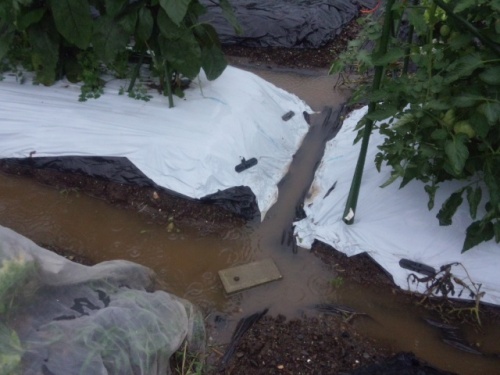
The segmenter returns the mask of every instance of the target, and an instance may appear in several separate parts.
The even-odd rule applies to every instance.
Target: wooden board
[[[238,266],[222,270],[218,272],[226,293],[231,294],[237,292],[273,281],[283,278],[276,265],[272,259],[268,258],[263,260],[258,261]]]

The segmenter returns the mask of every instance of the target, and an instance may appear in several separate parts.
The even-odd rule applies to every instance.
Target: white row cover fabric
[[[357,133],[353,129],[366,112],[366,107],[350,113],[338,135],[327,144],[324,157],[318,169],[311,189],[312,195],[303,206],[308,217],[294,224],[299,246],[310,248],[315,239],[325,243],[350,256],[365,252],[391,274],[396,284],[402,288],[422,292],[426,290],[425,282],[418,285],[408,282],[409,271],[400,267],[399,261],[403,258],[426,264],[439,270],[441,266],[458,261],[464,266],[453,266],[450,272],[470,285],[474,282],[482,285],[480,291],[485,293],[480,301],[500,305],[500,277],[498,272],[500,264],[500,246],[492,240],[461,254],[466,229],[471,222],[468,205],[465,201],[455,215],[451,226],[439,226],[436,215],[445,199],[461,185],[457,182],[444,183],[437,191],[434,210],[428,211],[427,206],[428,197],[424,190],[424,183],[413,181],[400,190],[398,181],[384,188],[379,187],[390,178],[390,169],[386,166],[382,168],[380,173],[376,170],[373,160],[378,151],[377,146],[383,143],[383,137],[376,131],[371,135],[354,224],[346,225],[342,220],[346,201],[358,156],[361,143],[352,144]],[[469,299],[469,293],[464,290],[461,299]],[[462,288],[455,284],[455,298]],[[335,188],[325,196],[335,182]],[[484,213],[478,210],[478,217]]]
[[[175,107],[169,110],[167,97],[156,95],[148,103],[118,95],[120,88],[127,88],[128,81],[112,80],[106,84],[103,95],[98,99],[79,103],[80,86],[63,80],[50,87],[36,86],[28,82],[22,85],[17,83],[14,75],[6,75],[0,86],[0,158],[24,158],[35,152],[35,157],[80,156],[113,156],[126,157],[149,178],[161,186],[193,198],[198,198],[235,186],[248,186],[255,194],[262,218],[277,197],[277,184],[287,171],[288,166],[308,127],[302,115],[302,111],[310,111],[309,107],[297,97],[278,88],[253,74],[229,66],[217,80],[209,82],[202,73],[185,92],[185,99],[175,98]],[[259,161],[257,165],[238,174],[234,168],[243,158],[249,159],[253,157]],[[285,122],[280,117],[292,109],[296,116]]]

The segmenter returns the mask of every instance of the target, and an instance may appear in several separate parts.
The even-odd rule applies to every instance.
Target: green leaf
[[[435,201],[435,195],[437,190],[439,186],[437,185],[425,185],[424,188],[429,197],[428,206],[429,211],[433,209]]]
[[[328,72],[328,75],[332,75],[337,74],[341,72],[345,69],[346,65],[344,61],[341,59],[337,59],[331,66]]]
[[[179,87],[177,86],[174,91],[174,95],[178,96],[180,98],[184,98],[185,96],[185,94],[181,87]]]
[[[0,322],[0,374],[21,374],[21,360],[24,351],[18,336],[16,332]]]
[[[467,251],[483,242],[489,241],[494,237],[495,233],[492,221],[486,222],[480,221],[476,221],[469,226],[466,231],[466,236],[462,250],[462,253]]]
[[[216,46],[211,46],[209,47],[202,48],[201,60],[201,64],[204,71],[206,75],[208,80],[214,80],[220,76],[227,66],[227,62],[224,55],[221,50],[221,49]]]
[[[421,171],[414,165],[410,165],[412,166],[407,166],[405,169],[403,178],[399,188],[401,189],[414,179],[419,176]]]
[[[460,0],[457,4],[454,9],[454,13],[458,13],[468,8],[470,8],[476,5],[476,0]]]
[[[56,27],[60,34],[69,42],[84,50],[89,46],[92,33],[92,22],[88,0],[50,0],[50,6]]]
[[[151,36],[154,24],[154,20],[149,9],[145,8],[140,8],[138,15],[138,19],[136,32],[136,36],[138,40],[144,42],[148,40]]]
[[[398,61],[400,59],[405,55],[405,51],[401,48],[393,48],[389,50],[384,54],[385,55],[379,56],[373,55],[372,61],[374,65],[384,66],[391,63]]]
[[[381,107],[372,112],[367,114],[366,117],[367,118],[374,121],[379,121],[384,120],[390,117],[395,115],[398,111],[398,107],[391,105],[385,105]]]
[[[500,103],[494,102],[485,102],[478,107],[478,111],[483,114],[486,118],[489,125],[494,125],[500,118]]]
[[[47,32],[40,24],[34,24],[28,30],[28,36],[30,44],[32,48],[32,62],[36,75],[37,81],[42,84],[48,86],[53,84],[56,79],[56,69],[59,56],[59,41],[51,38],[51,35],[59,35],[56,33]]]
[[[44,7],[42,8],[34,9],[22,14],[20,14],[17,20],[17,28],[21,31],[23,31],[33,24],[37,23],[41,20],[45,13],[47,9]]]
[[[201,46],[211,47],[212,46],[220,47],[220,43],[217,32],[213,26],[209,24],[201,24],[194,27],[195,34]]]
[[[418,151],[420,155],[427,159],[435,158],[436,156],[440,156],[441,151],[436,148],[429,145],[423,144],[422,144],[418,147]]]
[[[364,130],[362,129],[360,130],[359,130],[354,140],[353,141],[353,145],[357,143],[363,138]]]
[[[498,170],[500,163],[491,158],[491,164],[497,165],[497,170],[494,170],[493,167],[485,166],[484,171],[484,181],[488,187],[490,199],[491,201],[491,205],[495,206],[500,204],[500,171]]]
[[[118,23],[120,24],[125,31],[126,32],[130,35],[134,33],[136,27],[138,15],[138,11],[132,11],[126,13],[119,17]],[[117,22],[116,19],[115,22]]]
[[[424,17],[423,12],[421,8],[409,8],[407,12],[408,18],[410,22],[410,24],[414,26],[415,30],[420,35],[424,35],[427,31],[427,23]]]
[[[380,152],[376,154],[375,159],[375,163],[377,171],[380,173],[381,169],[381,166],[384,159],[384,157],[383,153]]]
[[[186,34],[183,38],[171,40],[162,38],[161,47],[163,56],[175,70],[192,79],[196,77],[200,70],[201,66],[201,48],[192,34]]]
[[[481,55],[477,53],[473,53],[471,54],[467,54],[459,58],[449,65],[446,71],[449,76],[454,76],[454,79],[470,76],[475,70],[483,66],[483,61]]]
[[[463,48],[469,45],[473,39],[473,37],[468,33],[457,33],[456,36],[452,37],[448,40],[448,44],[452,50],[458,51]]]
[[[93,39],[93,44],[96,54],[106,63],[112,63],[119,52],[123,52],[129,37],[120,24],[115,22],[110,16],[102,16],[96,21],[95,32]]]
[[[11,24],[6,22],[2,22],[1,24],[0,22],[0,61],[6,56],[10,48],[11,42],[14,36],[14,28]]]
[[[485,98],[479,95],[465,93],[463,94],[452,98],[452,104],[457,107],[461,108],[465,108],[474,106],[478,101],[483,100]]]
[[[237,19],[235,15],[232,7],[229,1],[230,0],[220,0],[219,2],[219,6],[221,7],[224,16],[234,29],[235,31],[238,35],[242,34],[243,30]]]
[[[398,118],[396,123],[394,124],[393,128],[396,129],[400,127],[404,126],[408,124],[412,124],[415,123],[416,119],[413,113],[409,112],[408,112],[404,114],[399,118]]]
[[[397,172],[393,171],[391,174],[390,178],[386,180],[383,184],[378,187],[383,188],[384,188],[388,186],[398,179],[400,176],[401,175]]]
[[[449,134],[447,130],[441,128],[434,130],[431,134],[431,138],[435,140],[443,140],[447,139]]]
[[[161,7],[163,8],[170,19],[178,26],[180,25],[186,14],[191,0],[160,0],[159,2]]]
[[[183,37],[188,31],[185,26],[180,26],[176,24],[170,19],[165,11],[159,10],[157,18],[157,23],[161,33],[166,39],[175,39]]]
[[[469,156],[469,152],[467,146],[463,143],[467,140],[467,136],[459,134],[453,137],[452,140],[447,141],[445,145],[445,150],[454,172],[458,175],[461,173],[465,165],[466,161]]]
[[[448,199],[444,202],[441,208],[436,217],[437,217],[441,226],[447,226],[452,224],[452,218],[463,201],[462,195],[463,189],[456,192],[452,193]]]
[[[129,2],[129,0],[105,0],[105,2],[106,14],[112,17],[115,17]]]
[[[481,73],[479,74],[479,78],[484,82],[491,85],[500,85],[500,66],[495,66],[487,69]]]
[[[490,129],[490,127],[487,118],[481,113],[476,109],[472,114],[469,120],[468,121],[473,127],[478,137],[483,139],[488,136],[487,135]]]
[[[356,131],[364,128],[366,125],[368,121],[369,120],[365,117],[367,116],[363,116],[358,122],[353,130],[354,131]]]
[[[476,187],[475,189],[471,187],[467,187],[467,200],[469,204],[470,212],[472,219],[475,219],[477,215],[477,210],[480,202],[482,198],[482,191],[480,187]]]

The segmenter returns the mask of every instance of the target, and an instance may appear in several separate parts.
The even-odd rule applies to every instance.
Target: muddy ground
[[[348,317],[342,314],[324,313],[312,318],[289,320],[282,316],[264,316],[252,326],[233,349],[231,356],[223,357],[228,347],[218,342],[207,348],[207,362],[205,374],[336,374],[347,374],[358,368],[383,361],[394,354],[391,349],[359,334],[350,323]],[[244,220],[220,207],[180,198],[153,188],[143,188],[115,183],[77,173],[66,173],[50,169],[39,169],[0,160],[0,171],[9,174],[25,176],[61,191],[66,190],[78,191],[106,201],[111,204],[147,217],[155,222],[167,224],[173,214],[176,226],[195,228],[205,233],[216,233],[228,228],[244,224]],[[349,258],[321,243],[316,243],[311,252],[311,256],[318,256],[332,268],[332,273],[340,268],[348,271],[342,276],[363,283],[377,284],[381,287],[394,288],[391,279],[373,262],[365,255]],[[56,244],[45,243],[40,245],[52,250],[76,262],[91,265],[91,261],[82,254],[77,254],[58,248]],[[208,326],[209,334],[211,329],[217,329]],[[421,365],[414,359],[415,364]]]
[[[352,325],[349,314],[324,312],[312,317],[290,320],[282,316],[262,316],[233,347],[220,343],[213,343],[208,347],[204,374],[316,374],[357,374],[356,370],[363,374],[389,374],[388,361],[398,368],[392,373],[400,374],[402,365],[408,369],[407,374],[425,374],[444,373],[429,367],[410,355],[398,356],[392,349],[358,333]],[[184,199],[154,188],[148,188],[119,184],[77,173],[67,173],[45,168],[39,169],[26,165],[14,164],[0,160],[0,172],[28,177],[59,190],[73,190],[104,200],[111,204],[147,217],[155,222],[167,224],[172,214],[178,228],[193,227],[204,233],[215,233],[246,223],[242,218],[217,206]],[[332,270],[332,276],[340,269],[346,270],[342,278],[390,289],[399,294],[391,280],[368,256],[362,255],[349,258],[326,245],[318,242],[312,247],[311,256],[319,256]],[[55,244],[45,243],[40,245],[50,249],[74,261],[88,265],[93,264],[82,254],[75,254],[59,248]],[[382,369],[376,367],[367,370],[365,366],[374,366],[384,362]],[[212,330],[217,327],[208,327],[208,336]],[[412,298],[402,293],[401,298]],[[229,349],[232,354],[223,356]]]
[[[312,318],[307,316],[302,319],[288,320],[282,316],[264,316],[250,328],[231,350],[232,355],[223,357],[228,347],[216,344],[207,349],[208,356],[204,374],[299,374],[445,374],[426,365],[409,354],[394,353],[392,349],[359,334],[350,323],[347,315],[324,313]],[[148,217],[159,223],[167,223],[172,215],[178,227],[190,227],[206,233],[217,233],[227,228],[245,224],[244,220],[220,207],[184,199],[153,188],[142,188],[116,183],[75,173],[70,174],[48,169],[35,169],[28,166],[14,165],[0,160],[0,171],[10,174],[28,176],[57,189],[74,189],[106,201],[112,204]],[[344,50],[348,41],[352,39],[359,29],[356,22],[352,22],[339,37],[322,49],[312,50],[290,50],[277,48],[261,49],[248,49],[236,47],[224,48],[229,60],[233,64],[251,64],[256,66],[272,68],[327,69],[340,51]],[[381,288],[390,288],[396,293],[401,293],[401,298],[412,298],[396,289],[387,275],[366,256],[347,257],[324,244],[315,243],[310,255],[319,257],[334,270],[340,268],[347,270],[343,277],[362,283],[376,284]],[[89,263],[82,254],[71,254],[50,244],[40,244],[78,262]]]

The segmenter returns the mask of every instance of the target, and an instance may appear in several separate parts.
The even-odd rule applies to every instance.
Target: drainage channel
[[[40,244],[51,244],[86,256],[96,262],[115,259],[125,259],[140,263],[153,269],[165,283],[170,291],[199,305],[203,310],[228,317],[227,330],[220,332],[219,342],[228,342],[238,319],[268,308],[271,315],[282,314],[289,318],[299,317],[308,306],[324,302],[344,304],[373,318],[352,321],[361,331],[390,345],[396,350],[414,351],[418,356],[441,368],[463,374],[495,374],[500,367],[498,359],[462,352],[444,344],[436,331],[421,319],[427,313],[413,305],[404,303],[391,293],[345,281],[340,289],[331,283],[334,276],[317,257],[311,255],[308,251],[294,246],[295,240],[291,235],[291,225],[300,212],[300,203],[307,192],[317,163],[321,158],[325,141],[335,134],[334,122],[339,110],[321,111],[327,101],[338,109],[346,97],[332,90],[333,77],[262,71],[254,72],[289,91],[295,92],[318,112],[311,115],[311,126],[286,175],[279,185],[279,198],[261,223],[250,223],[244,227],[230,228],[216,235],[201,233],[187,228],[179,232],[171,231],[132,212],[120,209],[75,191],[59,191],[36,183],[28,179],[0,174],[0,224],[11,228]],[[284,277],[280,280],[227,297],[217,276],[219,270],[271,257]],[[474,342],[485,352],[500,352],[500,325],[496,322],[484,322],[482,332],[464,328],[463,332],[469,342]]]
[[[282,314],[289,317],[295,317],[300,315],[301,309],[319,302],[321,297],[330,293],[332,276],[331,271],[327,270],[319,258],[310,255],[308,251],[298,250],[293,233],[292,225],[301,211],[301,205],[313,179],[315,170],[323,154],[326,141],[334,136],[339,129],[339,123],[342,106],[333,109],[328,107],[320,113],[310,115],[310,128],[294,158],[287,173],[278,185],[279,193],[277,201],[270,209],[263,220],[251,235],[252,247],[255,259],[265,259],[270,258],[275,262],[283,277],[280,281],[261,286],[241,292],[236,298],[241,298],[240,307],[242,315],[269,308],[269,313],[273,315]]]

